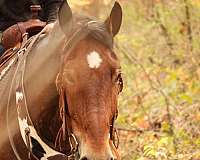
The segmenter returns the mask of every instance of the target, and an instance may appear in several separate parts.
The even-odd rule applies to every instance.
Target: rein
[[[24,85],[24,76],[26,60],[28,54],[34,44],[37,40],[40,35],[39,33],[34,39],[29,39],[27,42],[27,34],[24,35],[26,36],[22,39],[25,41],[23,41],[21,49],[17,52],[17,57],[15,57],[14,61],[17,62],[18,60],[18,63],[12,79],[11,86],[9,92],[8,100],[7,105],[7,127],[9,140],[12,148],[18,160],[22,160],[21,159],[17,151],[16,147],[14,143],[12,134],[11,133],[9,122],[9,111],[10,101],[12,94],[12,90],[15,90],[16,99],[16,103],[17,109],[18,111],[18,107],[21,107],[23,101],[28,117],[27,115],[29,121],[32,123],[29,115],[27,109],[27,104],[25,94]],[[29,138],[30,129],[27,127],[25,130],[27,147],[28,151],[28,155],[29,159],[31,158],[30,155],[31,155],[37,160],[39,159],[33,154],[30,153],[32,153],[30,147],[30,136]],[[15,88],[14,89],[14,84],[15,84]],[[19,93],[22,93],[20,96]],[[16,82],[16,85],[15,83],[13,82]]]
[[[18,160],[22,160],[21,159],[14,143],[13,137],[9,124],[9,110],[10,102],[12,94],[12,91],[15,91],[16,103],[17,111],[18,115],[18,119],[21,135],[26,147],[28,152],[27,159],[30,160],[33,158],[37,160],[43,159],[53,155],[54,156],[62,157],[66,160],[67,156],[61,153],[54,150],[41,140],[41,139],[37,133],[37,131],[34,127],[33,123],[30,117],[28,110],[28,106],[26,98],[26,94],[24,86],[24,77],[26,66],[26,62],[28,55],[36,41],[38,40],[41,34],[43,34],[41,31],[40,33],[33,37],[33,39],[29,39],[23,46],[18,53],[16,59],[18,62],[16,69],[13,76],[9,93],[8,101],[7,106],[7,127],[9,139],[12,148]],[[38,150],[34,147],[34,142],[32,142],[32,138],[37,141],[44,151]],[[43,158],[39,158],[39,156],[37,156],[37,152],[43,154]]]
[[[57,148],[57,145],[62,152],[66,152],[69,154],[67,154],[69,158],[74,158],[76,153],[78,150],[78,142],[74,134],[73,133],[72,129],[71,118],[69,114],[67,104],[65,98],[66,100],[66,96],[65,93],[63,89],[59,89],[59,93],[60,97],[59,100],[60,114],[60,118],[61,118],[63,123],[62,126],[59,131],[56,138],[55,145]],[[67,144],[69,144],[70,148],[70,150],[68,151],[65,150],[67,148],[66,145]],[[62,141],[64,142],[64,146],[63,146],[61,146],[61,135],[62,137]],[[68,139],[66,137],[67,135]],[[62,148],[64,147],[64,149]]]

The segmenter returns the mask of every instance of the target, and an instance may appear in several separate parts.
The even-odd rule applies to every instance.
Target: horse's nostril
[[[88,160],[87,157],[84,157],[79,160]]]
[[[118,160],[115,158],[111,157],[110,160]]]

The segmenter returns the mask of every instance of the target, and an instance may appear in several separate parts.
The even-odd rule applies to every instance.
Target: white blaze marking
[[[95,69],[99,68],[100,64],[101,66],[102,60],[98,52],[94,51],[93,51],[87,55],[87,61],[90,68],[97,68]]]
[[[41,158],[41,160],[45,160],[49,157],[54,156],[59,154],[60,155],[63,153],[60,153],[52,149],[46,144],[44,143],[38,135],[37,132],[33,126],[28,125],[27,121],[27,117],[26,119],[21,119],[18,115],[19,127],[20,125],[20,130],[23,140],[27,146],[26,142],[25,131],[25,130],[28,126],[30,130],[30,136],[37,140],[38,142],[43,148],[46,153],[45,155],[44,153],[44,157]],[[31,147],[32,149],[32,145],[31,143]]]

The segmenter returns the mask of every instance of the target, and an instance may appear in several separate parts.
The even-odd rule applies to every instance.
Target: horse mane
[[[105,24],[96,22],[94,23],[93,23],[88,27],[89,33],[90,36],[101,43],[107,47],[111,49],[113,48],[113,38],[108,32],[106,28]]]
[[[94,39],[98,41],[110,49],[114,48],[113,47],[113,36],[109,33],[105,23],[103,22],[97,21],[99,20],[93,20],[95,19],[87,16],[81,15],[75,15],[75,24],[77,27],[81,27],[87,24],[86,31],[87,33],[88,31],[88,36],[89,36]],[[76,26],[75,27],[76,30]]]

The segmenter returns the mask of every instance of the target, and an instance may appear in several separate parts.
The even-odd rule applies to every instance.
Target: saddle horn
[[[68,3],[67,0],[64,0],[59,10],[58,14],[58,18],[59,24],[62,30],[65,34],[66,35],[71,31],[72,25],[72,13],[71,8],[70,8]]]

